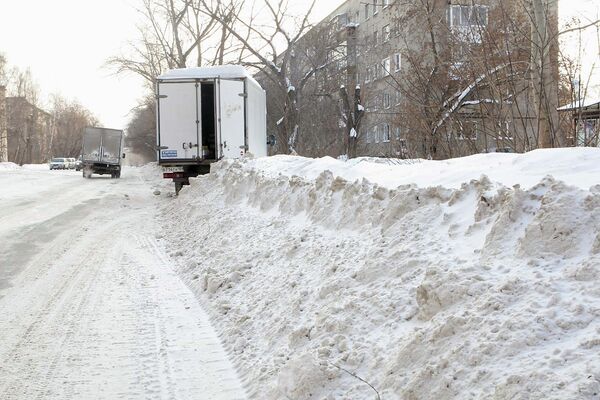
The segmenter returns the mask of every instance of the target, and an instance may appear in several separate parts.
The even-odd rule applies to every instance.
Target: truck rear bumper
[[[93,173],[102,175],[105,174],[112,174],[121,170],[121,166],[117,164],[94,163],[90,164],[83,164],[83,169],[87,169],[92,171]]]

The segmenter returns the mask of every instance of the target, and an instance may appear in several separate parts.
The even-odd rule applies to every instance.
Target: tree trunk
[[[532,15],[531,28],[532,36],[531,41],[533,97],[534,109],[537,114],[538,144],[538,148],[550,148],[557,145],[556,130],[558,126],[558,67],[557,63],[558,53],[558,33],[556,5],[551,4],[551,0],[532,0]]]

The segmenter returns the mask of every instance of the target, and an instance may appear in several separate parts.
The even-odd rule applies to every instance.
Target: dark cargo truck
[[[126,154],[122,154],[123,130],[92,127],[85,128],[83,137],[82,162],[83,178],[90,178],[93,174],[106,175],[110,174],[112,178],[120,178],[121,172],[121,162]]]

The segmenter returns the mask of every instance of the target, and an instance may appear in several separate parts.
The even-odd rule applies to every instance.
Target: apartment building
[[[0,161],[10,161],[18,164],[39,163],[46,162],[51,156],[50,152],[53,127],[52,116],[29,102],[24,97],[6,97],[6,91],[4,87],[0,87]]]
[[[494,151],[526,151],[536,142],[536,119],[531,100],[530,39],[522,34],[529,29],[528,14],[511,0],[436,0],[431,2],[405,1],[383,0],[348,0],[306,35],[299,47],[314,49],[305,53],[316,53],[315,46],[326,46],[324,65],[315,76],[314,83],[305,92],[302,114],[314,116],[301,121],[302,131],[312,133],[314,139],[330,145],[323,154],[335,155],[344,154],[348,128],[344,125],[347,120],[339,111],[342,107],[339,91],[340,86],[348,88],[360,87],[361,106],[364,110],[356,135],[358,155],[401,157],[425,157],[442,158]],[[507,35],[507,26],[521,26],[520,37]],[[555,70],[558,77],[558,52],[554,49]],[[554,5],[550,11],[556,16]]]

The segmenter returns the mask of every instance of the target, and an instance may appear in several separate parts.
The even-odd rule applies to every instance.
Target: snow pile
[[[197,179],[175,199],[163,203],[160,218],[172,256],[179,260],[180,273],[207,306],[254,399],[372,399],[377,390],[383,399],[599,399],[600,387],[600,224],[600,186],[583,187],[589,170],[598,169],[599,151],[565,150],[553,153],[554,162],[545,166],[533,165],[546,155],[537,152],[508,159],[479,156],[450,161],[445,172],[449,185],[428,187],[408,183],[390,189],[364,179],[351,182],[339,175],[368,176],[382,166],[363,160],[343,171],[336,160],[309,160],[292,157],[222,162],[214,166],[212,174]],[[511,181],[538,178],[537,184],[509,187],[480,175],[456,187],[453,177],[473,174],[491,170]],[[401,176],[380,176],[385,182],[403,181],[415,164],[384,166]],[[421,183],[435,178],[430,162],[424,162]],[[547,175],[572,176],[576,188]],[[567,170],[566,165],[577,160],[581,172]],[[499,170],[489,167],[501,160]],[[326,162],[334,172],[321,168]]]
[[[276,177],[281,174],[290,177],[295,175],[315,180],[322,171],[329,170],[335,175],[350,181],[366,178],[371,182],[393,189],[400,185],[415,184],[424,187],[441,185],[448,188],[459,188],[464,183],[485,175],[491,180],[509,186],[517,184],[527,188],[536,184],[545,176],[551,173],[555,178],[585,189],[597,182],[600,175],[600,148],[578,148],[576,149],[556,149],[538,150],[525,154],[491,153],[440,161],[422,160],[405,160],[378,158],[357,158],[346,162],[327,157],[315,160],[301,157],[279,156],[258,159],[247,162],[244,167],[251,169],[259,169],[269,176]]]
[[[151,162],[139,167],[133,166],[127,166],[125,171],[132,169],[131,170],[137,171],[142,180],[144,180],[151,188],[151,189],[157,193],[171,193],[173,185],[170,180],[163,179],[162,175],[163,173],[161,167],[159,167],[157,162]]]
[[[0,171],[15,170],[20,169],[21,167],[14,163],[10,162],[0,162]]]
[[[35,171],[45,171],[49,170],[49,164],[47,163],[43,163],[41,164],[25,164],[23,165],[23,169]]]

